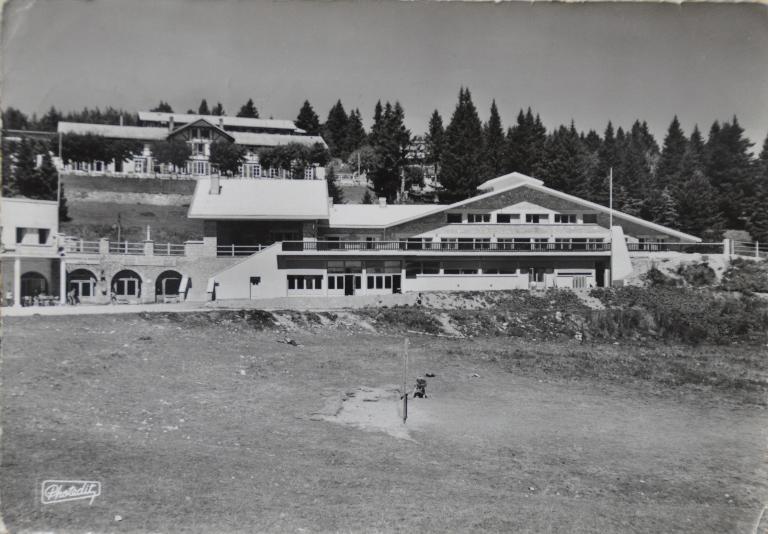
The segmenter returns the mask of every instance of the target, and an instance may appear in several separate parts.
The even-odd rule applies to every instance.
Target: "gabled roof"
[[[166,138],[168,134],[167,128],[155,127],[125,126],[100,124],[82,123],[59,121],[57,128],[58,132],[64,134],[78,134],[82,135],[89,134],[110,138],[144,140],[162,140]]]
[[[293,121],[287,120],[261,119],[212,115],[207,115],[176,113],[141,111],[138,113],[140,121],[144,122],[169,123],[172,116],[175,123],[186,123],[193,122],[200,119],[205,119],[217,123],[221,120],[224,126],[237,127],[271,129],[278,129],[295,131],[297,129]]]
[[[574,203],[589,209],[605,213],[612,212],[608,207],[565,193],[544,186],[543,181],[518,173],[511,173],[481,184],[478,188],[490,191],[449,205],[440,205],[431,210],[419,215],[409,216],[391,223],[385,226],[394,226],[434,214],[460,208],[472,203],[521,187],[527,187]],[[673,236],[686,241],[701,242],[700,238],[615,210],[613,210],[613,217],[640,225],[655,231]]]
[[[207,219],[276,220],[309,220],[328,219],[328,194],[326,180],[300,180],[236,178],[223,178],[219,180],[219,194],[210,194],[211,178],[199,178],[197,182],[193,198],[188,213],[188,218]]]
[[[234,137],[229,133],[220,128],[208,120],[203,118],[201,118],[189,123],[183,125],[169,133],[168,137],[174,136],[180,132],[184,130],[189,128],[194,127],[206,126],[214,129],[221,135],[225,137],[231,141],[234,141]]]

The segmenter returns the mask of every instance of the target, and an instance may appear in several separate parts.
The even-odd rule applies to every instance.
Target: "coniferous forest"
[[[440,202],[452,202],[473,196],[478,185],[491,178],[514,171],[541,179],[548,186],[607,206],[609,193],[608,176],[612,168],[614,208],[710,240],[720,239],[725,229],[745,229],[758,241],[768,241],[768,136],[758,148],[745,136],[736,116],[727,117],[702,131],[697,124],[684,129],[677,117],[672,117],[663,139],[655,139],[646,122],[640,119],[623,126],[608,121],[603,131],[582,131],[573,123],[547,128],[532,109],[521,110],[512,122],[506,124],[493,100],[484,122],[468,88],[461,88],[452,114],[444,119],[436,109],[419,138],[424,145],[418,162],[433,169],[442,188],[439,192]],[[308,100],[299,108],[296,125],[311,134],[321,134],[329,147],[330,156],[366,171],[375,195],[395,201],[401,188],[424,181],[413,166],[414,135],[405,125],[405,111],[399,102],[377,102],[372,112],[372,127],[365,130],[360,109],[345,110],[341,100],[336,101],[323,123]],[[137,124],[137,114],[111,108],[101,111],[97,109],[63,114],[52,107],[43,117],[29,117],[12,107],[3,111],[4,129],[55,131],[58,121]],[[41,173],[28,168],[32,149],[24,145],[18,155],[22,167],[35,177],[27,189],[35,197],[49,180],[40,180]],[[237,115],[259,116],[250,98]],[[155,110],[173,112],[171,106],[162,100]],[[209,109],[204,99],[197,111]],[[215,112],[224,112],[222,104],[216,103]],[[44,174],[51,174],[46,160]]]

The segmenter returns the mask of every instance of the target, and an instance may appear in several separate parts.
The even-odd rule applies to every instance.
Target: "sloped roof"
[[[328,219],[328,196],[326,180],[291,180],[275,179],[223,178],[219,180],[220,185],[219,194],[210,194],[211,178],[200,178],[197,182],[193,198],[188,213],[188,218],[207,219],[280,220],[307,220]]]
[[[513,172],[487,181],[481,184],[477,189],[485,192],[496,191],[518,185],[522,183],[534,184],[539,185],[543,185],[543,181],[522,174],[517,172]]]
[[[175,129],[167,135],[173,136],[186,129],[197,126],[204,125],[210,127],[214,129],[222,135],[226,137],[231,140],[235,140],[232,135],[206,119],[202,118],[183,125]]]
[[[168,134],[167,128],[155,127],[126,126],[101,124],[81,123],[59,121],[57,128],[58,133],[66,134],[70,133],[83,135],[88,134],[97,135],[109,138],[144,140],[162,140],[166,138]]]
[[[221,120],[224,126],[272,129],[282,129],[295,131],[297,129],[293,121],[288,120],[260,119],[212,115],[207,115],[176,113],[141,111],[138,113],[140,121],[147,122],[153,122],[168,123],[172,116],[175,123],[186,123],[193,122],[200,119],[204,119],[216,124]]]
[[[351,227],[355,228],[364,227],[383,227],[388,226],[401,219],[409,217],[418,217],[435,210],[435,205],[425,204],[403,205],[390,205],[380,206],[376,204],[334,204],[329,213],[329,226],[338,228]]]
[[[292,135],[261,133],[229,131],[228,134],[232,136],[237,144],[248,146],[260,146],[265,147],[278,146],[296,143],[308,146],[318,143],[327,146],[323,139],[318,136]]]

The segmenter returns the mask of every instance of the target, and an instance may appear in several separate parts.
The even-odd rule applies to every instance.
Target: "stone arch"
[[[67,293],[74,291],[74,296],[78,299],[84,298],[89,299],[96,297],[97,275],[90,270],[83,268],[79,268],[72,271],[67,274]]]
[[[166,270],[157,276],[155,283],[155,297],[156,301],[162,301],[169,297],[177,298],[179,294],[180,284],[183,277],[182,274],[174,270]]]
[[[140,299],[142,292],[142,279],[140,275],[134,271],[129,269],[123,269],[115,274],[112,278],[110,286],[111,292],[118,298],[123,298]]]

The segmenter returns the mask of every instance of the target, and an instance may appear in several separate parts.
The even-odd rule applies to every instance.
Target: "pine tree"
[[[756,192],[752,200],[748,205],[747,212],[747,219],[745,227],[753,239],[764,244],[768,243],[768,137],[767,135],[755,166],[755,188]]]
[[[344,158],[347,154],[346,153],[347,142],[346,137],[349,118],[340,100],[330,109],[326,122],[323,127],[324,138],[329,147],[330,152],[332,157]]]
[[[308,100],[305,100],[295,121],[296,127],[305,130],[310,135],[320,135],[320,126],[319,119],[317,115]]]
[[[439,180],[445,191],[442,196],[447,200],[460,200],[473,196],[482,179],[482,126],[476,109],[472,101],[469,89],[461,88],[457,105],[445,133],[445,143],[440,165],[441,169]]]
[[[489,179],[503,175],[506,168],[506,143],[505,136],[498,110],[494,99],[491,104],[489,121],[484,125],[483,132],[483,179]]]
[[[435,176],[439,174],[439,163],[442,153],[444,141],[444,130],[442,118],[437,110],[434,111],[430,118],[427,132],[425,136],[426,163],[434,167]]]
[[[580,192],[586,177],[586,172],[588,164],[588,153],[577,131],[573,122],[569,129],[562,125],[549,136],[545,145],[543,162],[540,166],[539,176],[547,186],[568,193],[574,194]]]
[[[358,108],[350,112],[347,125],[345,153],[349,154],[362,146],[366,142],[367,136],[363,126],[361,114]]]
[[[7,107],[2,113],[2,123],[3,129],[14,130],[23,130],[27,129],[29,125],[29,121],[26,115],[19,110],[12,107]]]
[[[656,172],[656,177],[658,184],[662,187],[670,186],[675,187],[680,178],[682,162],[688,148],[688,141],[680,126],[677,116],[675,115],[668,129]]]
[[[328,194],[330,198],[332,198],[334,204],[340,204],[344,203],[344,199],[343,192],[339,186],[337,180],[334,168],[329,166],[326,173],[326,178],[328,190]]]
[[[679,216],[677,203],[667,186],[662,191],[660,197],[660,207],[657,211],[657,215],[654,222],[665,226],[674,228],[679,226]]]
[[[710,131],[710,135],[705,147],[705,173],[719,193],[719,205],[729,228],[743,229],[746,218],[745,207],[757,192],[753,163],[749,151],[752,143],[742,135],[745,133],[734,116],[732,122],[725,122],[721,127],[716,120]]]
[[[172,107],[168,103],[161,100],[158,105],[158,106],[153,109],[149,111],[158,112],[173,113],[173,111]]]
[[[217,101],[217,104],[212,109],[210,114],[216,116],[222,116],[226,115],[226,113],[221,103]]]
[[[698,128],[694,127],[688,142],[685,154],[681,163],[678,184],[670,190],[676,200],[679,216],[679,222],[677,228],[684,232],[704,238],[709,241],[715,241],[721,238],[724,225],[724,221],[718,207],[717,192],[704,172],[704,143]]]
[[[521,109],[518,115],[516,125],[508,130],[507,135],[506,161],[505,169],[510,172],[518,172],[528,175],[535,175],[542,164],[544,159],[544,149],[547,137],[546,129],[543,125],[538,114],[534,117],[530,107],[525,114]]]
[[[379,102],[376,107],[377,111],[374,126],[370,139],[375,140],[375,144],[371,145],[375,153],[369,174],[376,196],[387,198],[390,202],[396,198],[403,179],[403,170],[408,147],[410,143],[410,132],[404,125],[405,118],[403,109],[398,101],[393,107],[388,101],[381,112]]]
[[[373,198],[369,189],[366,188],[366,189],[361,201],[362,204],[366,204],[368,205],[373,204]]]
[[[38,129],[45,131],[56,131],[58,127],[58,123],[62,120],[62,115],[56,108],[52,106],[45,115],[41,118],[39,122]]]
[[[198,114],[203,115],[209,115],[211,114],[209,109],[208,106],[206,99],[202,99],[198,109]]]
[[[258,110],[255,106],[252,98],[249,98],[247,102],[241,107],[236,116],[238,117],[251,118],[259,118]]]
[[[371,131],[368,137],[368,143],[372,146],[377,146],[380,142],[381,135],[384,128],[383,107],[380,99],[376,104],[374,110],[373,124],[371,128]]]

